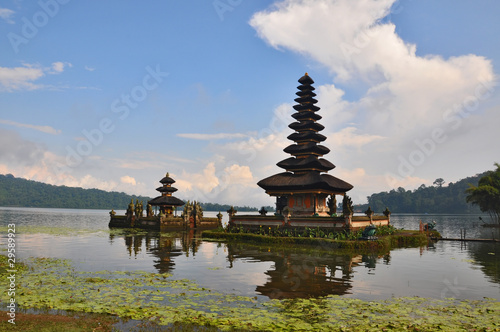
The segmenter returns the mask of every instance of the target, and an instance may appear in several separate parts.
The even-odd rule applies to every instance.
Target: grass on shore
[[[368,241],[358,239],[360,231],[350,237],[340,238],[317,237],[313,232],[305,236],[295,236],[295,234],[287,235],[268,233],[261,234],[243,231],[239,232],[229,232],[223,229],[203,231],[202,238],[207,239],[233,241],[246,241],[252,243],[259,243],[285,245],[300,245],[313,246],[327,250],[337,249],[371,251],[385,251],[393,248],[410,247],[417,247],[427,245],[430,237],[435,238],[441,238],[440,234],[436,230],[431,233],[422,233],[418,231],[408,230],[392,230],[388,233],[376,234],[377,239]]]

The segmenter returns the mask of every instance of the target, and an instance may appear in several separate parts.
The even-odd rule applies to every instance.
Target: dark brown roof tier
[[[185,204],[183,201],[173,196],[159,196],[147,202],[153,206],[164,206],[162,205],[171,206],[181,206]]]
[[[171,184],[175,183],[175,179],[174,181],[170,176],[169,178],[169,173],[167,173],[167,175],[159,181],[160,183],[165,184]]]
[[[302,91],[306,91],[307,90],[311,91],[315,90],[315,88],[309,85],[301,85],[296,88]]]
[[[301,77],[301,78],[297,81],[303,85],[307,85],[314,84],[314,82],[310,76],[306,73],[305,74],[305,75]]]
[[[298,171],[310,170],[314,170],[322,172],[326,172],[335,168],[333,164],[327,160],[322,158],[317,158],[314,156],[310,156],[305,158],[299,158],[291,157],[282,161],[276,164],[279,167],[291,172]]]
[[[267,193],[282,194],[290,194],[302,191],[320,191],[331,194],[338,194],[345,193],[354,187],[352,185],[342,180],[327,174],[322,174],[313,171],[300,174],[295,174],[288,172],[280,173],[269,177],[262,180],[257,183],[261,188],[265,189]]]
[[[296,95],[300,97],[304,97],[309,96],[313,97],[318,96],[313,92],[314,88],[312,89],[307,89],[296,92]]]
[[[162,186],[164,187],[160,187],[156,189],[157,191],[162,192],[172,192],[170,193],[177,191],[178,189],[174,187]]]
[[[314,112],[316,112],[320,110],[320,108],[319,107],[312,104],[306,104],[302,105],[299,104],[295,105],[294,104],[293,108],[298,111],[302,111],[307,110]]]
[[[295,102],[302,104],[314,104],[318,102],[317,100],[309,96],[305,96],[307,97],[299,97],[294,99]]]
[[[313,131],[304,131],[306,132],[302,132],[298,133],[298,132],[293,133],[287,137],[290,140],[297,142],[313,141],[318,143],[326,140],[326,136],[323,135]]]
[[[293,114],[292,113],[292,117],[299,121],[303,121],[307,120],[316,121],[320,120],[322,117],[319,115],[311,111],[303,111],[301,112],[297,112]]]
[[[322,125],[316,122],[310,121],[302,121],[300,122],[295,122],[291,123],[288,127],[294,130],[299,131],[309,130],[320,131],[326,128]]]
[[[308,143],[304,144],[294,144],[290,145],[283,150],[285,152],[291,154],[295,156],[299,155],[303,155],[312,154],[321,156],[329,153],[330,151],[331,150],[326,147],[321,145],[317,145],[316,143]]]

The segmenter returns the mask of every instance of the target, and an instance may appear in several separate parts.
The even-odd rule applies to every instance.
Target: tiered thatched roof
[[[325,141],[326,137],[318,132],[324,129],[323,125],[316,122],[323,117],[315,113],[321,109],[316,104],[313,82],[307,73],[298,80],[301,85],[297,87],[299,91],[295,94],[299,97],[294,100],[299,103],[293,107],[297,112],[291,116],[297,120],[288,126],[295,131],[287,137],[294,142],[283,150],[293,156],[276,164],[287,171],[261,180],[258,184],[269,194],[275,196],[304,192],[334,194],[343,194],[353,188],[351,184],[328,174],[320,174],[336,168],[334,164],[320,157],[331,152],[328,148],[318,143]]]

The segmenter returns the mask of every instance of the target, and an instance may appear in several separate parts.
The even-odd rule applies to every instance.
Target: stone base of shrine
[[[309,217],[300,216],[296,217],[292,216],[288,217],[280,215],[270,216],[242,215],[235,215],[230,218],[229,227],[240,227],[257,230],[262,227],[295,228],[300,229],[307,228],[318,228],[331,231],[341,231],[346,230],[355,231],[366,227],[371,224],[378,226],[390,225],[390,217],[382,216],[373,216],[370,218],[366,216],[332,217],[313,216]]]
[[[137,218],[136,216],[119,216],[115,215],[110,217],[109,228],[132,228],[147,229],[161,231],[176,231],[188,229],[212,229],[221,226],[221,221],[217,218],[196,218],[196,222],[193,218],[185,219],[181,217],[171,216],[163,216],[141,217]]]

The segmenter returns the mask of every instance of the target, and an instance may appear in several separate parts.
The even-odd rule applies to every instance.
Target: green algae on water
[[[35,258],[24,261],[25,269],[18,272],[16,300],[22,308],[48,308],[80,312],[111,314],[124,318],[154,322],[163,325],[179,323],[209,326],[224,330],[285,331],[316,331],[320,330],[351,331],[408,330],[412,331],[457,330],[477,330],[500,331],[500,303],[492,299],[477,301],[459,301],[454,299],[396,298],[383,301],[365,301],[334,296],[306,299],[267,300],[212,291],[186,279],[173,279],[171,275],[138,271],[115,271],[85,272],[76,271],[70,261],[58,259]],[[4,303],[8,300],[6,292],[2,292],[0,300]],[[0,263],[5,265],[6,259],[2,258]],[[2,275],[2,281],[7,279]]]

